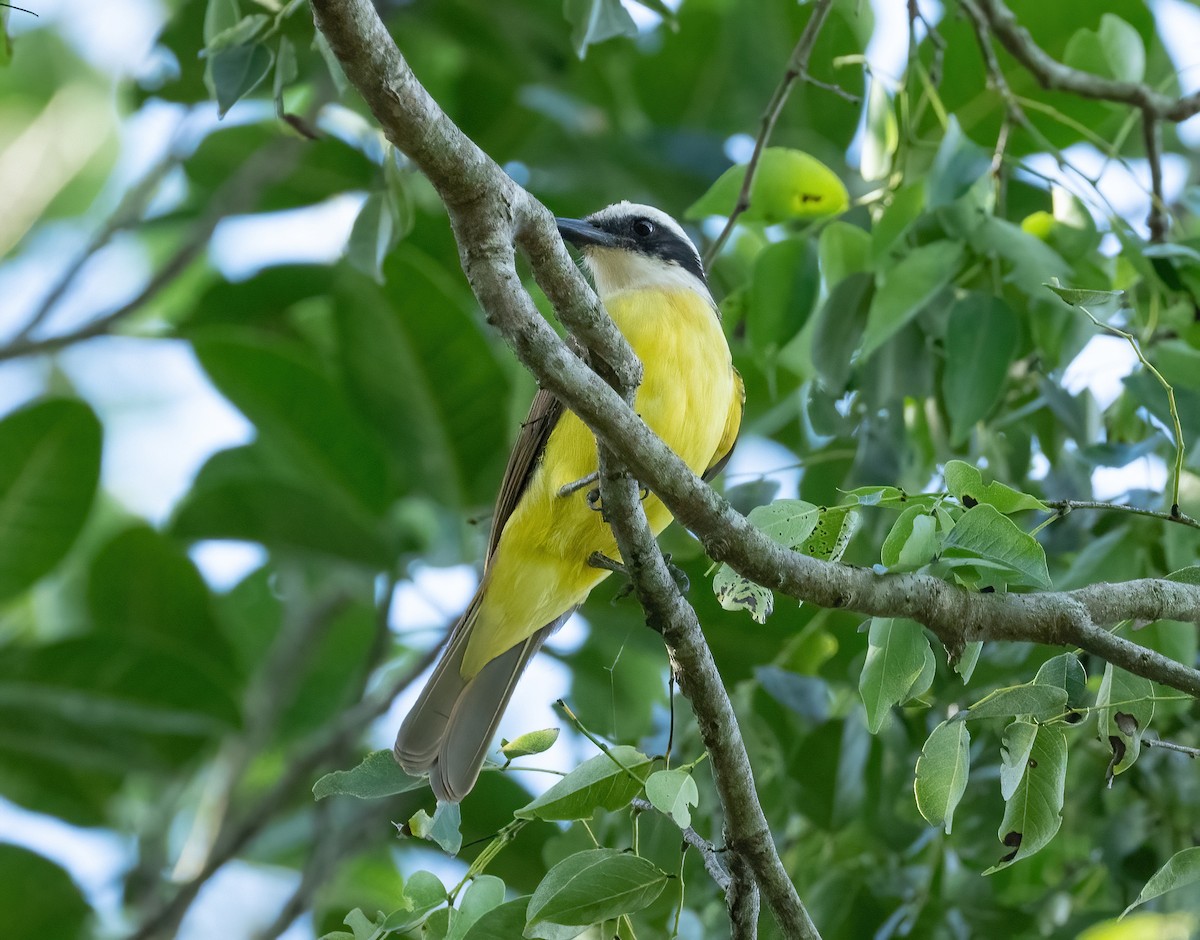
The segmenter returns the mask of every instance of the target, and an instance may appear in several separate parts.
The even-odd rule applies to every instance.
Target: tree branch
[[[115,310],[69,332],[39,339],[28,336],[43,315],[41,309],[17,338],[0,348],[0,361],[55,351],[85,340],[108,334],[121,322],[138,311],[178,277],[202,254],[219,222],[228,215],[252,203],[267,182],[276,179],[299,157],[300,143],[294,140],[282,140],[254,155],[218,189],[205,212],[177,249],[136,296]],[[51,297],[60,296],[69,284],[69,279],[53,289]],[[82,261],[72,265],[67,274],[72,277],[82,266]],[[95,249],[103,244],[94,242]]]
[[[1160,93],[1144,83],[1113,80],[1070,67],[1056,60],[1038,46],[1027,29],[1018,24],[1015,14],[1000,0],[976,0],[998,41],[1047,89],[1068,91],[1081,97],[1128,105],[1139,109],[1149,118],[1181,122],[1200,112],[1200,91],[1176,98]]]
[[[1200,530],[1200,521],[1183,513],[1175,514],[1147,509],[1131,505],[1088,500],[1066,500],[1044,501],[1046,505],[1055,509],[1063,516],[1076,509],[1088,509],[1124,512],[1154,518]]]
[[[424,171],[423,155],[430,154],[433,181],[449,207],[466,273],[479,302],[524,365],[591,428],[633,474],[663,500],[678,521],[701,539],[709,555],[759,583],[815,605],[853,610],[868,615],[911,617],[927,625],[952,650],[971,640],[1007,640],[1082,647],[1140,675],[1194,695],[1200,695],[1200,673],[1098,628],[1125,619],[1173,619],[1200,623],[1200,586],[1154,580],[1095,585],[1075,592],[1020,595],[972,593],[926,574],[887,574],[826,562],[781,547],[756,528],[686,467],[606,383],[568,347],[541,316],[520,283],[510,243],[514,213],[520,211],[524,244],[554,244],[552,216],[482,154],[430,100],[366,0],[313,0],[314,13],[351,78],[384,125],[389,138]],[[589,296],[574,265],[560,263],[554,250],[549,266],[543,254],[530,259],[555,296]],[[608,326],[591,321],[598,307],[591,302],[586,309],[558,311],[567,326],[587,325],[593,334],[607,337],[613,323],[600,312]],[[620,357],[629,351],[625,343],[611,343],[603,355],[628,388],[638,369]],[[445,165],[448,153],[463,154],[463,172],[453,173]]]
[[[786,69],[764,112],[752,154],[747,164],[744,180],[732,211],[721,231],[709,246],[704,255],[705,267],[709,266],[727,240],[741,215],[749,208],[751,190],[760,160],[782,110],[796,81],[801,78],[808,79],[807,67],[821,29],[832,7],[832,0],[815,0],[811,15],[788,61]]]
[[[726,897],[736,937],[754,937],[758,906],[756,884],[764,894],[784,936],[801,940],[819,940],[819,935],[780,860],[755,790],[753,773],[733,708],[693,608],[681,595],[647,523],[636,482],[616,462],[606,446],[600,446],[600,479],[601,499],[627,571],[650,626],[662,634],[681,690],[692,704],[702,738],[709,753],[714,779],[725,816],[724,837],[730,857],[731,885]],[[742,865],[753,874],[753,879],[744,878]]]
[[[698,852],[706,870],[721,892],[728,892],[730,885],[730,872],[722,860],[716,847],[701,835],[692,826],[681,828],[682,840]],[[648,800],[636,796],[631,802],[631,806],[638,812],[658,811]]]

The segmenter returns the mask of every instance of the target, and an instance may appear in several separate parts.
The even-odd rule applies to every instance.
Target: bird
[[[403,771],[415,777],[426,773],[438,801],[459,803],[474,786],[519,677],[541,647],[612,571],[589,563],[595,552],[619,562],[615,538],[587,486],[596,479],[598,462],[594,433],[545,388],[538,390],[505,469],[493,518],[480,585],[451,631],[442,655],[398,732],[393,752]],[[711,480],[729,460],[740,429],[745,396],[698,251],[681,226],[660,209],[624,201],[580,219],[555,219],[563,240],[577,248],[603,305],[643,365],[643,378],[633,406],[647,424],[695,472]],[[656,536],[671,522],[671,513],[653,493],[644,493],[643,504],[649,525]]]

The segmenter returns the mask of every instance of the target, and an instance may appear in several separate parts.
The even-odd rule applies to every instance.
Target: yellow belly
[[[560,419],[522,496],[504,528],[487,573],[483,599],[461,669],[465,678],[475,675],[483,665],[582,602],[608,572],[587,565],[588,556],[598,551],[614,559],[619,557],[610,528],[587,504],[587,487],[565,498],[558,495],[559,488],[597,471],[595,438],[578,417],[568,411]],[[606,307],[644,365],[644,376],[634,406],[646,423],[698,474],[711,465],[724,435],[733,397],[737,394],[729,349],[716,314],[698,294],[689,290],[623,292],[606,299]],[[652,495],[643,502],[651,528],[656,535],[672,520],[668,509]]]

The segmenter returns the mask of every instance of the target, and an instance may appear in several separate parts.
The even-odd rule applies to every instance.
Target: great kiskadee
[[[594,552],[619,559],[614,535],[588,498],[588,487],[570,487],[595,475],[598,461],[595,438],[582,421],[545,390],[539,390],[510,457],[495,510],[481,582],[469,605],[454,627],[444,653],[398,733],[393,754],[406,772],[415,775],[427,772],[438,800],[459,802],[473,787],[519,676],[550,634],[560,627],[610,572],[587,563]],[[580,249],[601,301],[643,364],[644,376],[636,395],[635,410],[695,472],[711,477],[729,460],[741,423],[744,395],[697,250],[677,222],[653,207],[621,202],[581,220],[557,219],[561,237]],[[657,535],[672,520],[668,509],[651,494],[643,502],[650,526]]]

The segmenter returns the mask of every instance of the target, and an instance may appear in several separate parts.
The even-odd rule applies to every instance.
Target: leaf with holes
[[[997,864],[983,873],[991,874],[1035,853],[1048,844],[1061,826],[1066,774],[1067,751],[1065,734],[1055,726],[1039,725],[1030,750],[1024,775],[1007,801],[1004,817],[998,832],[1001,843],[1010,849]]]
[[[1135,675],[1108,663],[1105,667],[1095,706],[1099,717],[1098,730],[1100,739],[1110,747],[1113,756],[1109,766],[1110,776],[1124,772],[1136,761],[1140,753],[1142,736],[1152,720],[1155,708],[1153,684],[1149,679]]]

